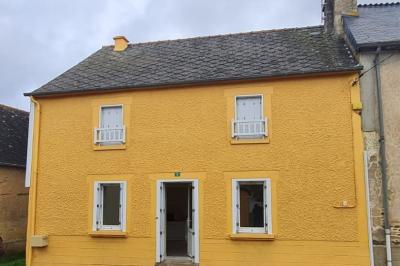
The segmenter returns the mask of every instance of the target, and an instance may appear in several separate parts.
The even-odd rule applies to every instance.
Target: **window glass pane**
[[[247,121],[258,120],[262,118],[263,117],[261,107],[262,96],[250,96],[248,97],[238,97],[236,100],[236,119],[242,121]]]
[[[120,184],[103,184],[103,225],[119,225],[120,223],[119,219],[120,217]]]
[[[263,188],[264,186],[262,182],[252,182],[254,183],[246,182],[239,182],[240,188],[240,227],[264,227],[264,195]]]
[[[112,106],[108,107],[102,107],[101,110],[101,127],[104,128],[115,128],[122,127],[122,106]]]

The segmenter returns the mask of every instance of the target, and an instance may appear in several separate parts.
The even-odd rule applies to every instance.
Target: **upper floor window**
[[[125,143],[125,127],[123,123],[123,105],[114,105],[112,106],[104,106],[100,107],[99,127],[95,129],[94,136],[94,140],[95,144],[108,145]]]
[[[232,138],[262,138],[268,135],[267,128],[266,120],[264,116],[263,107],[263,95],[250,95],[246,96],[235,96],[235,118],[232,122]]]

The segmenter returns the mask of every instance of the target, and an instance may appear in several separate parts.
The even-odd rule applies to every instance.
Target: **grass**
[[[25,266],[25,259],[14,259],[16,260],[12,260],[5,262],[1,262],[0,260],[0,265],[3,266]]]
[[[24,266],[25,264],[25,254],[23,253],[19,253],[11,255],[3,258],[0,258],[0,266]]]

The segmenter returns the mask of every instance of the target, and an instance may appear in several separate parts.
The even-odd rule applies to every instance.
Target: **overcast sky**
[[[197,0],[56,0],[0,0],[0,103],[27,110],[29,109],[29,100],[21,94],[38,88],[94,52],[102,46],[112,44],[114,35],[124,35],[132,42],[139,42],[239,32],[258,30],[316,25],[321,24],[321,0]],[[369,3],[378,1],[359,0],[359,3]]]

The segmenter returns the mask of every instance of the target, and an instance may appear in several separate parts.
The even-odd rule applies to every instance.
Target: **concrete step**
[[[154,264],[157,266],[199,266],[199,264],[195,263],[188,259],[184,259],[176,258],[178,259],[173,258],[175,259],[168,259],[162,262]]]

